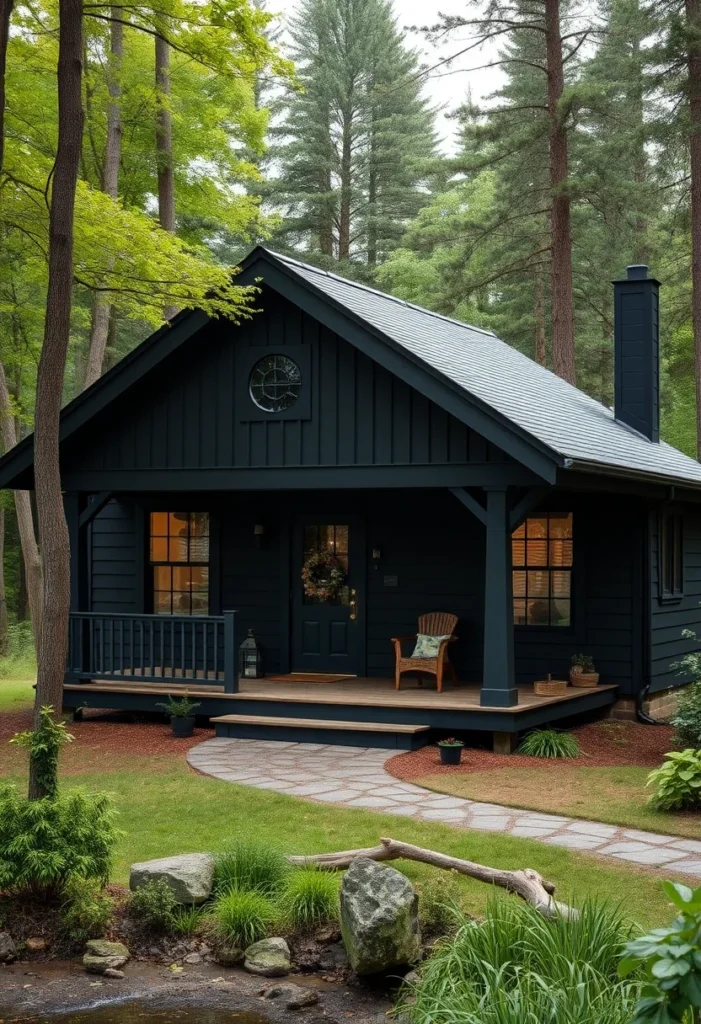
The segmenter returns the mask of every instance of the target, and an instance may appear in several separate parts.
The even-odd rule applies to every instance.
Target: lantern
[[[239,650],[239,678],[259,678],[263,677],[262,657],[260,649],[257,643],[252,629],[249,629],[247,638],[242,643]]]

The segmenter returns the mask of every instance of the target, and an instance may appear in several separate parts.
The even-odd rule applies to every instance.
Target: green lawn
[[[23,679],[6,679],[0,678],[0,711],[17,711],[31,706],[34,698],[33,684],[36,680],[32,677]]]
[[[701,840],[701,816],[694,813],[666,813],[653,810],[646,804],[651,791],[645,785],[650,769],[630,766],[602,767],[571,766],[561,762],[555,772],[550,764],[545,767],[501,769],[454,775],[435,774],[416,780],[418,784],[437,791],[481,801],[499,803],[509,806],[571,816]]]

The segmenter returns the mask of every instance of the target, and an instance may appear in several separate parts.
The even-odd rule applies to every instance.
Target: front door
[[[292,671],[357,675],[363,671],[364,606],[364,540],[362,524],[356,517],[329,515],[324,517],[306,516],[297,520],[293,534],[292,583]]]

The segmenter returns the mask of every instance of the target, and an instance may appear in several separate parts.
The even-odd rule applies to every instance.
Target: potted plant
[[[169,696],[166,702],[160,703],[156,705],[163,708],[169,717],[173,735],[182,738],[193,736],[195,724],[195,718],[191,714],[200,704],[191,700],[186,697],[176,698]]]
[[[594,662],[591,656],[583,654],[576,654],[572,656],[570,674],[570,680],[573,686],[583,688],[594,687],[598,685],[599,679],[599,673],[596,672]]]
[[[464,744],[461,740],[451,737],[439,741],[438,745],[440,752],[440,758],[441,764],[450,765],[456,765],[460,764],[462,752]]]

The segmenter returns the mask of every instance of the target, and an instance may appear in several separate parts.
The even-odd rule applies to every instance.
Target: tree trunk
[[[31,621],[31,615],[29,605],[26,571],[24,558],[22,554],[19,560],[19,573],[16,610],[17,622]]]
[[[4,563],[5,527],[5,508],[0,504],[0,656],[6,656],[8,648],[8,615],[6,593]]]
[[[6,59],[9,36],[10,21],[13,8],[14,0],[0,0],[0,171],[2,171],[4,155],[4,117],[6,102]]]
[[[59,0],[58,113],[58,140],[53,179],[49,226],[48,282],[43,344],[38,368],[35,413],[34,455],[35,483],[40,545],[44,572],[42,629],[40,634],[35,712],[35,724],[42,705],[52,705],[56,714],[60,714],[67,653],[70,600],[70,556],[68,531],[63,507],[59,457],[59,427],[65,369],[70,333],[73,275],[74,210],[81,153],[83,118],[81,87],[82,67],[82,0]],[[33,800],[46,794],[37,777],[36,764],[30,759],[29,797]]]
[[[685,0],[689,42],[688,51],[690,139],[691,211],[692,280],[692,317],[694,340],[695,364],[696,419],[697,459],[701,460],[701,46],[698,41],[701,24],[701,0]]]
[[[534,280],[534,314],[535,324],[534,355],[536,362],[542,366],[546,366],[546,340],[545,321],[543,303],[544,296],[543,277],[542,268],[537,267],[535,271]]]
[[[170,105],[170,46],[160,34],[155,39],[155,79],[157,94],[156,127],[156,142],[159,222],[164,231],[175,233],[175,206],[172,137],[172,119]],[[169,305],[164,308],[164,319],[169,320],[177,313],[177,307]]]
[[[554,900],[555,887],[552,883],[545,881],[539,873],[532,869],[523,869],[514,871],[493,868],[473,862],[445,855],[441,853],[389,838],[381,838],[379,847],[343,851],[334,853],[304,856],[291,856],[286,859],[295,865],[306,866],[313,865],[328,870],[345,870],[355,858],[360,856],[380,861],[398,859],[412,860],[459,873],[494,886],[500,887],[519,896],[538,911],[545,918],[578,918],[577,910]]]
[[[109,13],[114,20],[110,23],[110,57],[108,69],[108,81],[109,99],[107,115],[107,133],[102,176],[102,190],[112,198],[117,199],[122,130],[120,106],[121,94],[121,84],[120,80],[123,52],[123,29],[121,9],[112,7]],[[84,388],[88,387],[101,377],[110,323],[110,301],[98,291],[93,302],[91,332]]]
[[[339,234],[339,247],[338,256],[339,260],[348,259],[350,255],[350,215],[352,196],[352,147],[351,114],[346,112],[343,118],[341,162],[340,173],[341,178],[340,187]]]
[[[548,92],[551,204],[551,234],[552,256],[551,264],[553,337],[553,366],[555,373],[575,385],[575,362],[570,201],[567,193],[568,163],[568,146],[567,131],[562,121],[559,105],[564,88],[564,74],[558,0],[545,0],[545,16]]]
[[[42,619],[42,565],[36,537],[30,491],[24,490],[17,490],[13,492],[19,533],[27,595],[35,642],[35,646],[38,653]],[[3,364],[0,361],[0,433],[4,452],[9,451],[18,441],[17,431],[11,405],[10,396]]]

